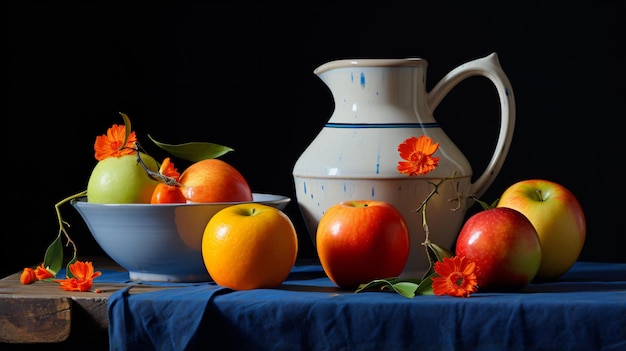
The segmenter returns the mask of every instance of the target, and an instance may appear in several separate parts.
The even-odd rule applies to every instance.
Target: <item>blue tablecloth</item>
[[[417,296],[411,299],[389,292],[359,292],[339,290],[325,275],[319,265],[295,266],[287,281],[280,288],[235,291],[209,283],[183,284],[163,284],[167,289],[154,292],[138,293],[136,284],[129,282],[127,273],[105,271],[97,281],[128,282],[128,286],[114,293],[109,300],[109,333],[111,350],[170,350],[219,349],[238,350],[466,350],[626,350],[626,264],[578,262],[564,276],[553,282],[530,285],[515,293],[475,293],[469,299],[443,296]]]

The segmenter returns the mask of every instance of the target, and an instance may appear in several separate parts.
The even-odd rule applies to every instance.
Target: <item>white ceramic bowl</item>
[[[71,202],[86,223],[91,233],[104,252],[123,268],[129,271],[130,279],[134,281],[190,282],[211,281],[202,258],[201,242],[205,226],[213,215],[222,209],[241,202],[182,204],[95,204],[87,202],[87,198],[79,198]],[[272,206],[283,210],[290,201],[289,197],[277,195],[253,193],[253,202]]]

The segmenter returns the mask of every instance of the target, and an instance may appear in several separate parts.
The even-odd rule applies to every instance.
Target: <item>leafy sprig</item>
[[[440,179],[438,183],[428,182],[434,187],[422,202],[416,212],[422,211],[422,224],[425,234],[425,239],[422,244],[425,248],[429,263],[429,268],[422,279],[408,278],[396,278],[378,279],[361,285],[357,288],[356,293],[368,290],[384,290],[393,291],[411,299],[417,294],[424,295],[428,294],[447,295],[462,297],[467,297],[477,289],[475,270],[477,265],[463,257],[456,257],[447,249],[430,241],[430,232],[427,221],[427,205],[432,196],[438,193],[439,188],[444,182],[455,179],[456,171],[451,176]],[[399,162],[397,168],[400,173],[412,176],[419,176],[429,173],[438,166],[439,157],[433,155],[438,149],[439,143],[424,135],[418,137],[411,137],[403,141],[398,147],[399,155],[404,160]],[[458,206],[450,210],[455,211],[460,208],[462,195],[458,190],[458,183],[454,182],[454,185]]]

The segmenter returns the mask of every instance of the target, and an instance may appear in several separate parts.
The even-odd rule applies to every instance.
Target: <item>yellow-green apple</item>
[[[477,283],[480,290],[517,290],[522,288],[533,280],[541,264],[542,255],[539,237],[530,220],[519,211],[504,207],[497,207],[478,212],[467,219],[462,228],[457,239],[455,250],[456,256],[464,256],[475,262],[478,268],[477,273]]]
[[[206,203],[207,202],[237,202],[252,201],[253,197],[251,189],[247,181],[243,176],[236,168],[224,161],[217,159],[205,159],[194,163],[184,170],[179,179],[182,192],[188,202]]]
[[[549,280],[557,278],[570,269],[578,258],[583,247],[586,235],[586,222],[583,210],[579,202],[572,192],[562,185],[549,180],[539,179],[526,179],[513,184],[504,191],[499,200],[497,207],[504,207],[516,209],[522,213],[531,221],[538,233],[542,249],[542,262],[537,275],[537,279]]]
[[[271,206],[255,203],[244,203],[226,207],[217,212],[209,221],[205,228],[202,239],[202,254],[205,265],[209,274],[217,284],[237,290],[246,290],[260,288],[273,288],[278,286],[286,279],[296,260],[298,248],[297,234],[293,224],[287,215],[277,208]]]
[[[138,203],[150,203],[153,191],[157,185],[158,181],[150,177],[143,166],[138,161],[137,154],[131,154],[118,157],[109,157],[99,161],[93,169],[88,181],[87,190],[87,200],[92,203],[109,204]],[[153,172],[158,172],[159,168],[158,164],[155,159],[144,153],[139,154],[145,166]]]
[[[330,207],[321,217],[316,234],[316,249],[323,269],[331,281],[342,288],[354,288],[363,283],[367,283],[375,279],[380,279],[398,276],[403,270],[408,259],[410,244],[410,238],[407,224],[401,213],[392,205],[384,201],[366,200],[351,200],[338,203]]]

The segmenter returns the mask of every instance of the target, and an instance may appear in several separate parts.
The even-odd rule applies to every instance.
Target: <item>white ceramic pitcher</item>
[[[458,189],[454,189],[454,182],[446,181],[428,203],[427,218],[430,231],[430,240],[449,248],[454,244],[468,208],[473,202],[469,196],[480,197],[492,183],[503,165],[513,136],[515,117],[515,102],[510,82],[501,67],[496,53],[460,65],[443,77],[430,92],[426,91],[427,60],[420,58],[394,59],[348,59],[329,62],[318,67],[314,72],[329,88],[333,96],[335,109],[324,127],[296,162],[293,171],[297,201],[313,243],[319,221],[326,210],[332,205],[344,200],[373,199],[389,202],[402,212],[409,226],[411,237],[411,245],[409,258],[402,275],[419,277],[427,270],[429,263],[423,246],[424,236],[421,213],[414,212],[432,189],[430,182],[436,183],[440,178],[454,176]],[[495,149],[485,171],[472,183],[472,167],[464,155],[444,132],[433,116],[433,112],[448,92],[464,79],[474,76],[485,76],[497,87],[501,111],[500,129]],[[398,146],[408,137],[426,135],[441,144],[434,156],[440,157],[439,166],[427,175],[410,177],[397,171],[399,160]],[[451,199],[457,199],[457,192],[462,195],[460,203]],[[482,132],[477,122],[476,134]]]

